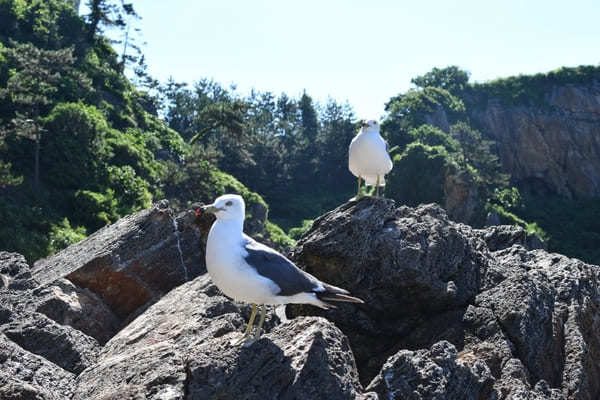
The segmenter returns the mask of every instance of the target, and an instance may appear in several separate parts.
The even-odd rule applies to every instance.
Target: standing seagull
[[[206,212],[214,213],[217,218],[209,232],[206,249],[206,266],[212,280],[223,293],[234,300],[252,304],[252,312],[245,333],[235,344],[239,344],[247,339],[251,342],[259,338],[266,313],[266,305],[278,305],[291,303],[304,304],[311,304],[325,309],[335,307],[326,301],[364,303],[361,299],[349,296],[349,292],[345,290],[320,281],[312,275],[301,270],[283,255],[267,246],[257,242],[242,232],[245,216],[245,204],[243,198],[238,195],[228,194],[218,197],[213,204],[198,209],[195,213]],[[257,313],[257,305],[262,305],[259,322],[255,334],[251,337],[253,323]]]
[[[351,141],[349,148],[349,169],[358,179],[358,188],[356,198],[360,197],[361,180],[364,179],[366,185],[372,186],[376,186],[376,195],[379,196],[379,186],[385,186],[385,181],[384,176],[391,171],[393,165],[388,153],[387,144],[380,135],[378,122],[374,120],[369,120],[361,123],[361,129],[357,136]]]

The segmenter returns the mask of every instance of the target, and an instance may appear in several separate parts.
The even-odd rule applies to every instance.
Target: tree
[[[450,135],[459,142],[462,152],[464,158],[464,162],[474,167],[480,179],[484,197],[486,199],[492,197],[495,189],[501,190],[508,187],[510,175],[503,173],[498,156],[491,151],[494,141],[485,140],[479,131],[470,127],[466,122],[459,122],[450,128]]]
[[[460,95],[466,87],[469,79],[469,73],[466,71],[461,69],[457,66],[450,66],[445,68],[434,68],[429,72],[423,75],[411,79],[411,82],[420,88],[433,87],[444,89],[454,95]]]
[[[139,18],[131,3],[126,3],[122,1],[117,2],[113,0],[88,0],[86,4],[90,11],[85,17],[88,25],[87,30],[87,39],[88,43],[93,43],[98,36],[103,33],[106,28],[115,28],[123,29],[127,27],[127,18]]]
[[[73,68],[75,60],[72,47],[58,50],[43,50],[29,43],[13,44],[7,50],[7,58],[11,60],[14,69],[7,81],[7,89],[0,89],[0,95],[16,106],[15,118],[11,119],[13,126],[12,133],[30,140],[35,143],[34,158],[34,187],[37,196],[39,186],[40,142],[45,131],[40,121],[40,117],[44,115],[59,95],[59,91],[63,88],[74,84],[83,89],[90,86],[90,82],[80,73]]]

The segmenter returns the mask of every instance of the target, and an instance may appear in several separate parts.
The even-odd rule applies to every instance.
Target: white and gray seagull
[[[242,232],[245,216],[245,204],[241,195],[227,194],[217,198],[214,203],[197,209],[195,213],[207,212],[215,214],[216,219],[209,232],[206,249],[206,264],[209,275],[217,287],[227,296],[237,301],[252,304],[252,312],[244,334],[235,344],[246,341],[250,343],[260,337],[266,311],[266,305],[279,305],[292,303],[301,304],[311,304],[325,309],[334,307],[329,301],[364,303],[361,299],[350,296],[348,291],[323,282],[297,267],[287,258],[275,250],[254,240]],[[250,335],[257,312],[257,305],[262,305],[259,322],[255,334]]]
[[[358,186],[356,198],[360,197],[361,180],[364,180],[366,186],[376,186],[376,195],[379,196],[379,186],[385,186],[385,175],[390,172],[393,166],[392,161],[388,153],[388,149],[387,144],[380,134],[378,121],[372,120],[366,121],[362,120],[361,128],[358,134],[352,140],[349,147],[349,169],[353,175],[358,178]]]

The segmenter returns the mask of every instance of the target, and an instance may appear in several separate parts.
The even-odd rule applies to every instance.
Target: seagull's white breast
[[[217,220],[212,226],[208,237],[206,249],[206,264],[208,272],[216,286],[226,295],[237,301],[259,304],[273,304],[273,299],[279,291],[279,287],[269,279],[259,275],[256,270],[247,264],[244,258],[247,254],[244,248],[244,238],[240,233],[241,229],[232,226],[235,221],[223,221]]]

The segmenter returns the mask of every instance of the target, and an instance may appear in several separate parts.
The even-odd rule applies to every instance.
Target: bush
[[[412,206],[416,206],[423,203],[435,202],[443,205],[444,195],[443,187],[446,173],[450,164],[448,153],[442,146],[430,146],[416,142],[410,144],[403,153],[394,158],[394,167],[389,175],[385,190],[385,195],[401,204]]]
[[[47,251],[48,255],[53,255],[58,251],[63,249],[86,238],[86,231],[85,227],[81,226],[74,228],[72,228],[68,219],[64,218],[59,224],[53,224],[50,230]]]
[[[304,221],[303,219],[301,226],[292,228],[289,230],[288,235],[292,240],[299,240],[302,235],[311,228],[312,225],[314,221],[309,219],[305,219]]]

